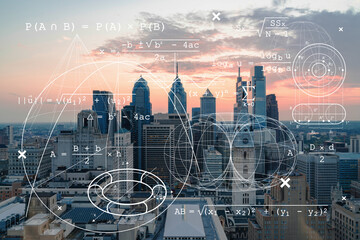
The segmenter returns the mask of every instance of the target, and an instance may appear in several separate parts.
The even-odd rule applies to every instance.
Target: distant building
[[[252,78],[252,83],[254,87],[253,94],[254,101],[253,114],[259,116],[266,117],[266,78],[263,71],[263,66],[255,66],[254,69],[254,75]],[[263,125],[264,127],[266,124],[266,122],[260,122],[259,124]]]
[[[329,153],[312,153],[310,154],[299,154],[297,157],[297,168],[299,172],[304,174],[309,185],[310,189],[310,195],[317,200],[319,204],[331,204],[331,187],[335,187],[339,179],[338,164],[339,158],[337,155]]]
[[[192,108],[192,124],[196,123],[198,122],[200,117],[201,111],[200,107],[196,107]]]
[[[25,203],[21,202],[20,202],[13,197],[4,201],[0,202],[0,235],[3,235],[10,228],[20,223],[25,214]]]
[[[168,209],[166,218],[164,234],[164,238],[162,239],[168,240],[179,239],[190,240],[195,239],[199,240],[203,240],[207,239],[205,233],[203,222],[199,213],[200,209],[198,205],[192,205],[188,204],[184,205],[176,204],[172,204]],[[187,212],[180,212],[184,210]],[[190,209],[192,213],[191,215]]]
[[[178,76],[178,63],[176,63],[176,76],[174,80],[170,91],[168,94],[168,113],[171,114],[177,113],[179,114],[183,114],[187,113],[187,95],[181,82],[181,80]]]
[[[336,152],[349,152],[349,151],[348,147],[347,147],[345,142],[339,142],[329,141],[325,141],[324,144],[325,149],[329,149],[333,148]]]
[[[350,197],[351,193],[351,182],[354,181],[358,180],[359,174],[358,172],[359,170],[360,153],[343,153],[339,152],[335,154],[339,156],[338,171],[339,181],[341,188],[342,186],[343,191],[346,196]]]
[[[246,101],[244,102],[245,99],[247,99],[247,92],[245,91],[248,91],[247,86],[248,88],[247,83],[246,81],[242,81],[242,78],[240,74],[240,66],[238,69],[238,74],[236,84],[236,102],[234,106],[234,121],[236,122],[238,119],[239,115],[241,112],[242,108],[247,108],[247,103]]]
[[[200,153],[199,144],[200,139],[202,134],[201,133],[201,128],[199,123],[200,117],[201,112],[200,107],[194,107],[193,109],[192,107],[192,112],[191,129],[191,133],[193,141],[193,145],[194,159],[196,161],[201,158],[202,153]],[[202,171],[202,170],[202,166],[198,166],[201,168],[200,171]]]
[[[207,89],[200,99],[201,106],[200,109],[201,116],[200,114],[201,135],[202,133],[201,141],[201,145],[202,149],[207,148],[207,146],[211,145],[215,145],[216,139],[216,130],[215,126],[216,120],[216,99],[213,95],[209,89]]]
[[[112,138],[112,133],[115,131],[116,127],[116,121],[117,117],[115,113],[116,113],[115,105],[112,93],[108,91],[104,91],[94,90],[93,93],[93,101],[92,110],[96,112],[98,120],[98,126],[102,134],[109,134]]]
[[[267,239],[331,239],[331,228],[327,226],[327,218],[326,214],[315,216],[309,216],[309,211],[320,211],[316,205],[316,201],[310,198],[309,189],[304,175],[295,173],[294,173],[289,176],[290,180],[290,187],[281,187],[280,184],[274,184],[269,193],[265,194],[265,208],[256,210],[256,215],[255,219],[249,219],[248,223],[249,225],[248,236],[248,240]],[[276,175],[274,181],[278,181],[283,175]],[[280,208],[283,212],[278,211]]]
[[[13,128],[13,126],[6,126],[5,128],[1,129],[0,130],[0,144],[11,145],[14,143]]]
[[[151,172],[157,176],[162,180],[171,186],[173,183],[173,179],[172,175],[174,167],[174,129],[174,125],[168,124],[153,123],[151,124],[147,124],[143,126],[143,148],[144,170]]]
[[[360,153],[360,135],[355,135],[357,136],[350,136],[350,141],[349,152],[358,153]]]
[[[268,128],[272,128],[275,129],[276,137],[276,141],[279,142],[281,138],[281,136],[278,124],[273,120],[279,120],[279,116],[278,103],[276,99],[276,95],[274,94],[268,94],[270,95],[266,95],[266,108],[267,126]]]
[[[275,94],[268,94],[270,95],[266,95],[266,116],[276,120],[280,120],[279,119],[278,102],[277,102]]]
[[[70,168],[79,170],[82,169],[95,169],[93,168],[111,169],[113,165],[112,158],[109,158],[107,154],[107,150],[106,146],[112,146],[108,142],[108,136],[105,134],[101,134],[98,122],[98,118],[96,112],[89,110],[82,110],[77,117],[77,127],[76,131],[66,131],[68,130],[61,131],[57,139],[57,149],[56,158],[53,162],[52,171],[55,172],[60,167]]]
[[[0,201],[3,201],[10,198],[18,196],[22,194],[22,182],[17,180],[15,181],[11,181],[9,180],[7,181],[4,180],[0,182]]]
[[[255,156],[254,134],[250,126],[250,117],[247,112],[247,108],[243,108],[239,115],[238,124],[234,130],[234,138],[232,150],[232,162],[233,160],[232,168],[233,166],[231,180],[232,178],[232,198],[233,210],[234,212],[245,209],[244,205],[256,205],[256,190],[254,190],[255,174],[257,161]],[[243,205],[240,208],[239,205]]]
[[[0,160],[8,160],[8,149],[7,145],[3,144],[0,144]]]
[[[22,158],[19,158],[20,154],[19,153],[20,148],[16,146],[12,146],[8,149],[9,159],[9,175],[21,177],[25,176],[25,170],[26,168],[26,173],[30,179],[36,176],[38,180],[39,179],[49,176],[51,169],[51,153],[53,152],[53,148],[50,143],[46,148],[44,142],[40,139],[32,139],[24,143],[24,147],[26,159],[22,162]]]
[[[17,237],[21,239],[28,240],[64,240],[64,230],[61,228],[50,224],[51,220],[49,219],[47,214],[38,214],[28,219],[23,225],[15,226],[7,231],[7,239],[12,239]]]
[[[131,109],[127,109],[128,113],[132,112],[132,120],[130,121],[132,124],[132,128],[131,132],[133,133],[134,153],[134,167],[138,169],[144,169],[144,161],[142,155],[143,125],[151,123],[152,107],[150,100],[150,90],[148,86],[147,82],[144,78],[140,77],[135,83],[132,92],[132,102],[129,104],[135,108]]]
[[[191,147],[190,140],[191,142],[190,133],[190,123],[187,114],[163,114],[159,113],[154,115],[154,123],[162,125],[173,125],[174,129],[172,135],[174,139],[174,151],[173,159],[168,161],[172,163],[171,168],[171,173],[175,176],[173,184],[181,183],[185,182],[189,172],[192,155]]]
[[[331,216],[332,220],[332,225],[334,229],[334,235],[336,240],[353,240],[360,239],[360,199],[347,199],[346,201],[334,202],[332,205],[332,212]]]
[[[112,169],[134,169],[133,162],[133,144],[131,141],[131,132],[121,127],[114,135],[114,145],[108,148],[108,152],[109,150],[112,160],[113,164]],[[123,194],[127,193],[131,193],[133,190],[133,181],[123,181],[118,184],[119,193]],[[115,176],[119,178],[113,181],[120,180],[133,180],[133,170],[129,171],[123,171]]]
[[[360,198],[360,181],[356,180],[357,181],[353,180],[355,181],[351,181],[350,190],[351,197],[356,198]]]
[[[203,175],[204,178],[210,180],[210,181],[216,179],[220,177],[223,171],[222,170],[222,154],[213,147],[215,146],[211,146],[207,149],[204,149],[204,153],[203,154],[204,158]]]

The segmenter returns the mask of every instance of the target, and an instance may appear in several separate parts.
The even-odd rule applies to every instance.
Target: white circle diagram
[[[322,43],[316,43],[307,46],[300,50],[293,61],[292,68],[292,73],[293,79],[297,87],[308,96],[317,97],[326,97],[336,92],[342,85],[346,76],[346,65],[343,57],[338,50],[330,45]]]
[[[147,79],[161,90],[167,94],[168,89],[162,84],[152,72],[143,66],[135,62],[129,61],[98,61],[79,64],[60,73],[49,82],[38,95],[28,111],[22,130],[21,151],[26,149],[26,141],[32,126],[40,121],[39,116],[46,116],[50,114],[54,115],[53,121],[50,126],[47,135],[47,139],[44,139],[44,150],[39,162],[36,173],[29,172],[29,166],[26,159],[22,158],[22,165],[24,169],[24,173],[31,189],[32,196],[37,198],[43,206],[46,209],[54,216],[63,222],[74,227],[85,231],[97,233],[116,233],[129,231],[142,226],[152,221],[165,213],[167,209],[177,198],[183,189],[183,186],[176,195],[172,196],[171,199],[167,198],[169,192],[163,181],[155,174],[144,170],[132,168],[126,168],[106,170],[92,180],[88,187],[84,189],[89,199],[89,203],[102,212],[94,217],[93,223],[96,223],[98,217],[103,214],[115,217],[135,217],[143,215],[147,213],[153,213],[157,210],[153,217],[149,219],[137,226],[129,226],[127,229],[102,231],[89,228],[70,221],[49,207],[40,196],[41,191],[44,191],[46,183],[58,176],[56,175],[51,176],[47,179],[42,179],[39,181],[37,176],[43,165],[45,150],[50,147],[57,126],[61,123],[63,115],[74,112],[75,115],[84,109],[80,104],[78,109],[72,102],[59,101],[68,95],[68,99],[78,99],[78,95],[82,95],[89,90],[89,85],[99,82],[95,76],[101,71],[112,66],[122,66],[129,69],[131,68],[140,73],[146,74]],[[121,194],[121,185],[139,185],[143,186],[142,190],[148,197],[137,202],[126,203],[126,201],[118,201],[117,194]],[[58,103],[42,105],[39,99],[48,97],[51,91],[57,91]],[[66,78],[69,74],[74,74],[85,69],[85,73],[75,85],[73,78]],[[121,175],[126,172],[135,176],[133,179],[122,179]],[[132,208],[136,209],[132,213],[126,214],[119,208],[129,209]],[[122,194],[127,197],[136,191],[130,192],[131,187]],[[167,205],[159,209],[166,199],[170,199]],[[112,146],[106,146],[99,151],[104,152]],[[78,163],[82,163],[86,161],[86,157],[83,157]],[[141,178],[135,180],[137,174]],[[99,202],[93,200],[94,196]],[[104,181],[102,186],[99,182]],[[92,67],[91,71],[86,69]],[[62,89],[63,86],[67,86],[66,88]],[[113,191],[118,188],[117,192]],[[49,111],[52,106],[54,108]]]

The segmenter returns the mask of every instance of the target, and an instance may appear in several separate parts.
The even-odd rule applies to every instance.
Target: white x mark
[[[59,210],[62,210],[62,206],[57,206],[58,211]]]
[[[342,196],[342,201],[346,201],[346,196]]]
[[[343,32],[343,27],[339,27],[339,32]]]
[[[212,22],[213,21],[217,20],[220,21],[220,17],[219,17],[221,13],[220,12],[216,13],[215,12],[211,13],[213,14]]]
[[[19,154],[18,159],[22,158],[26,159],[25,152],[26,154],[26,150],[20,151],[22,150],[18,150],[18,152],[20,155]]]
[[[283,182],[282,183],[280,186],[282,188],[285,186],[289,188],[290,188],[290,185],[288,183],[290,180],[290,178],[285,179],[283,178],[279,179]]]
[[[100,49],[100,54],[104,54],[104,49]]]

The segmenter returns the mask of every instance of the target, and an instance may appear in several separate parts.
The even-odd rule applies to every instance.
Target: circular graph
[[[294,81],[297,87],[306,94],[313,97],[325,97],[330,95],[337,91],[343,84],[346,74],[346,67],[344,59],[338,50],[329,45],[321,43],[316,43],[307,46],[300,50],[293,60],[292,73]]]

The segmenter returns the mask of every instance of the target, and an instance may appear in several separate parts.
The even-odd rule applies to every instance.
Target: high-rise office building
[[[108,91],[104,91],[94,90],[93,93],[93,101],[92,110],[96,112],[98,118],[98,122],[99,128],[102,134],[107,134],[107,133],[111,134],[111,138],[113,135],[114,130],[115,132],[116,126],[116,119],[117,119],[114,100],[113,99],[113,95],[112,93]]]
[[[338,171],[339,183],[342,189],[344,194],[349,197],[350,196],[351,188],[351,181],[355,181],[359,179],[358,178],[359,174],[358,175],[360,157],[360,153],[345,153],[339,152],[335,155],[339,156],[338,169]]]
[[[200,99],[201,105],[200,109],[201,117],[209,117],[214,118],[214,116],[213,116],[216,112],[216,99],[213,95],[209,89],[207,89]]]
[[[350,145],[349,152],[358,153],[360,153],[360,135],[355,135],[357,136],[350,136]]]
[[[278,102],[277,102],[275,94],[268,94],[270,95],[266,95],[266,112],[267,122],[266,126],[269,128],[275,129],[276,138],[276,142],[279,142],[281,139],[281,133],[279,129],[279,127],[276,121],[273,120],[279,120]]]
[[[209,145],[215,145],[216,139],[216,130],[215,126],[216,120],[216,99],[213,95],[209,89],[208,88],[200,99],[201,106],[200,109],[200,125],[202,126],[202,130],[201,144],[203,148]]]
[[[13,126],[9,126],[11,125],[7,126],[2,129],[0,129],[0,144],[11,145],[14,143],[13,140]]]
[[[273,119],[278,120],[279,120],[278,102],[277,102],[275,94],[268,94],[270,95],[266,95],[266,116]]]
[[[247,101],[243,101],[246,99],[247,99],[247,92],[246,94],[247,88],[247,83],[246,81],[242,81],[242,77],[240,75],[240,66],[238,69],[238,75],[236,85],[236,102],[234,106],[234,121],[236,122],[238,119],[239,115],[241,112],[243,108],[246,108],[247,110]]]
[[[176,113],[183,114],[187,112],[187,95],[181,82],[181,80],[178,75],[178,63],[176,63],[176,76],[173,83],[170,91],[168,94],[168,114],[172,114]]]
[[[143,144],[144,152],[143,150],[144,166],[144,170],[153,173],[170,186],[174,185],[173,184],[173,178],[172,174],[174,170],[174,157],[175,153],[174,144],[174,125],[170,124],[161,124],[158,122],[152,122],[154,123],[143,125]]]
[[[263,71],[263,66],[255,66],[254,69],[254,75],[252,78],[252,83],[254,87],[253,93],[254,105],[253,110],[253,114],[261,116],[265,118],[266,118],[266,78]],[[263,126],[267,125],[265,124],[267,123],[262,121],[257,124],[261,124]],[[257,128],[256,124],[254,127]]]
[[[192,108],[192,124],[197,123],[198,123],[200,116],[201,112],[200,107],[196,107]]]
[[[159,113],[154,115],[154,123],[162,125],[171,125],[175,128],[173,129],[174,147],[174,153],[173,158],[171,161],[173,170],[172,171],[176,178],[172,180],[172,184],[183,183],[187,178],[188,171],[190,167],[192,157],[192,153],[190,141],[191,139],[190,128],[187,114],[163,114]],[[199,166],[196,165],[192,168]],[[194,161],[193,164],[197,164]]]
[[[142,157],[142,144],[143,136],[142,138],[143,130],[143,125],[151,123],[152,106],[150,100],[150,90],[148,86],[147,81],[141,76],[135,83],[132,92],[132,101],[129,106],[133,106],[133,109],[128,108],[129,112],[133,111],[132,114],[132,128],[134,148],[134,167],[138,169],[144,169],[144,163]]]
[[[310,195],[317,200],[319,204],[331,204],[331,187],[335,187],[339,179],[338,164],[339,158],[337,155],[328,153],[312,153],[310,154],[299,154],[297,157],[297,165],[298,171],[305,175],[310,188]]]
[[[331,234],[331,228],[328,228],[327,223],[326,214],[314,216],[314,214],[309,215],[310,212],[320,211],[316,205],[316,201],[310,197],[308,186],[304,175],[295,172],[290,175],[290,187],[284,186],[282,188],[280,184],[273,184],[269,193],[265,193],[265,204],[266,208],[256,210],[256,215],[255,219],[249,219],[248,222],[249,226],[248,235],[248,240],[267,239],[328,239]],[[285,176],[281,175],[275,175],[274,181],[278,181]],[[277,210],[281,208],[281,212]]]
[[[195,107],[193,108],[192,109],[191,131],[191,135],[193,143],[194,158],[195,159],[193,160],[197,162],[201,155],[198,151],[199,149],[199,141],[201,137],[201,128],[199,123],[200,117],[201,112],[200,107]],[[200,167],[200,169],[202,169],[202,165],[198,167]]]

